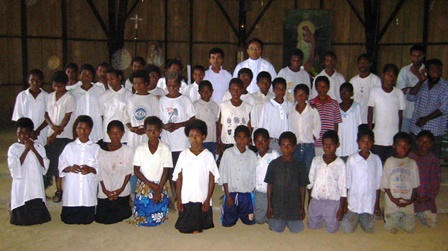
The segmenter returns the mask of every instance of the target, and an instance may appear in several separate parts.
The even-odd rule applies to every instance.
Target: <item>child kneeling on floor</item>
[[[211,152],[203,147],[203,142],[207,135],[207,126],[204,121],[195,119],[189,122],[186,126],[184,131],[192,147],[181,152],[177,163],[173,173],[173,179],[176,183],[176,194],[178,195],[177,204],[177,208],[179,212],[179,216],[175,226],[181,233],[198,233],[205,229],[213,228],[212,203],[211,198],[213,194],[214,187],[214,183],[218,181],[219,175],[214,156]]]

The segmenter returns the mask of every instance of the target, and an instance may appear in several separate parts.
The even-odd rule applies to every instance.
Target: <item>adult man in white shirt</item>
[[[233,75],[234,78],[237,78],[239,70],[243,68],[248,68],[252,70],[254,76],[257,76],[260,71],[266,71],[270,73],[272,78],[273,79],[277,77],[277,74],[273,65],[266,60],[262,58],[263,46],[263,42],[257,38],[254,38],[248,41],[247,48],[247,53],[249,57],[248,59],[238,64],[235,68]],[[259,89],[256,82],[256,78],[253,78],[250,85],[247,89],[249,93],[253,93],[258,91]]]
[[[287,83],[287,87],[286,91],[285,98],[288,102],[294,103],[294,88],[300,84],[304,84],[311,88],[310,77],[307,71],[303,69],[302,62],[304,56],[303,53],[300,49],[293,49],[290,54],[290,64],[286,67],[280,70],[278,77],[281,77],[285,79]]]

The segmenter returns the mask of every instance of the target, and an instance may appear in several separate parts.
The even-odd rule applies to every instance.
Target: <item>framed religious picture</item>
[[[287,66],[289,62],[289,53],[294,48],[300,49],[304,54],[304,58],[302,64],[309,73],[314,77],[323,68],[322,55],[328,50],[330,50],[331,42],[331,14],[330,10],[286,10],[285,15],[284,24],[283,67]]]
[[[153,64],[159,67],[163,65],[164,61],[163,52],[162,48],[158,42],[154,41],[149,41],[147,47],[147,64]]]

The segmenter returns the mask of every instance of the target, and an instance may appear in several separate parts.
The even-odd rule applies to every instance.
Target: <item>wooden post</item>
[[[66,67],[65,66],[68,62],[68,48],[67,29],[67,4],[66,0],[61,0],[61,13],[62,37],[62,68]]]
[[[430,3],[431,5],[430,0],[425,0],[424,5],[424,17],[423,28],[422,43],[424,47],[425,51],[427,51],[428,38],[429,32],[428,25],[429,27],[429,15]],[[426,58],[426,54],[425,52],[425,56]]]
[[[22,72],[23,78],[22,83],[25,90],[28,86],[27,82],[28,66],[28,44],[27,23],[27,11],[26,0],[21,0],[20,4],[21,8],[21,37],[22,57]]]
[[[189,17],[190,21],[190,25],[189,30],[190,28],[189,41],[189,64],[192,64],[193,62],[193,31],[194,33],[193,27],[194,19],[193,21],[194,16],[194,12],[193,14],[194,8],[194,0],[190,0],[190,4],[189,9],[190,7],[190,13]],[[189,79],[192,76],[188,76]]]

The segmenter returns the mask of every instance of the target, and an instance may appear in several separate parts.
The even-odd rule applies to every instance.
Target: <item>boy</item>
[[[339,95],[339,89],[341,84],[345,82],[344,76],[339,73],[335,70],[337,59],[336,54],[332,51],[328,51],[323,54],[324,62],[324,69],[315,77],[315,81],[313,83],[313,94],[312,98],[318,96],[317,85],[317,78],[321,76],[326,76],[329,80],[329,86],[328,95],[339,103],[342,101]]]
[[[25,117],[29,118],[33,121],[33,125],[35,126],[33,133],[32,138],[36,139],[44,145],[46,145],[48,129],[45,120],[45,115],[46,105],[48,93],[41,89],[44,80],[44,76],[42,72],[38,69],[34,69],[29,72],[28,76],[28,80],[29,88],[23,91],[18,94],[16,100],[12,117],[12,121],[16,121],[20,118]]]
[[[285,79],[279,77],[273,80],[273,86],[275,98],[270,100],[264,104],[262,109],[258,123],[259,127],[267,129],[270,133],[271,137],[270,142],[270,148],[280,151],[278,141],[281,133],[289,130],[288,116],[288,112],[292,104],[288,101],[284,100],[287,85]]]
[[[297,143],[296,149],[293,155],[296,159],[305,164],[306,172],[309,173],[312,161],[315,154],[314,141],[319,138],[319,134],[321,130],[321,122],[318,110],[307,104],[310,88],[304,84],[299,84],[294,89],[294,96],[296,104],[295,106],[291,107],[288,113],[289,127],[292,132],[296,135],[298,144]]]
[[[144,122],[147,117],[152,116],[159,116],[159,100],[153,95],[148,93],[146,89],[149,82],[147,73],[143,70],[137,70],[131,75],[130,79],[133,84],[134,94],[127,98],[125,107],[126,111],[126,126],[130,132],[127,139],[127,144],[135,150],[141,143],[148,141],[144,128]],[[131,185],[135,179],[131,177]]]
[[[11,191],[11,212],[10,223],[16,225],[28,225],[41,224],[50,221],[51,217],[45,204],[45,193],[43,180],[42,176],[48,171],[49,160],[46,158],[44,146],[32,140],[33,129],[34,127],[32,120],[23,116],[17,120],[16,127],[18,142],[11,145],[8,150],[8,166],[11,173],[12,180]]]
[[[277,74],[273,65],[266,60],[262,58],[263,46],[263,42],[257,38],[253,38],[247,42],[247,53],[249,57],[248,59],[238,64],[235,68],[233,75],[233,77],[237,77],[240,75],[239,71],[243,68],[248,68],[252,71],[254,75],[258,75],[259,72],[264,71],[269,72],[272,78],[276,78]],[[251,81],[247,89],[248,89],[249,93],[253,93],[259,90],[257,86],[254,79],[251,79]]]
[[[303,231],[304,227],[302,220],[305,218],[305,187],[309,183],[306,171],[303,163],[296,160],[293,155],[297,142],[295,135],[291,132],[287,131],[280,134],[279,142],[282,155],[270,163],[266,175],[265,180],[268,184],[267,192],[268,194],[268,210],[266,214],[268,221],[270,230],[277,232],[283,232],[287,226],[291,233],[297,233]]]
[[[400,228],[409,233],[413,233],[415,226],[414,207],[413,203],[416,195],[417,195],[417,188],[420,184],[418,167],[415,161],[407,157],[408,152],[411,146],[411,138],[407,133],[399,132],[393,138],[393,147],[395,150],[395,156],[389,157],[384,165],[384,169],[381,184],[381,188],[386,192],[385,201],[385,207],[384,211],[385,217],[385,223],[384,227],[390,232],[396,234],[399,228]]]
[[[192,76],[194,80],[192,84],[187,86],[184,95],[185,95],[190,98],[191,102],[194,102],[200,98],[198,90],[199,89],[199,85],[202,81],[204,79],[205,73],[205,69],[201,65],[197,65],[193,67],[193,72]]]
[[[219,105],[221,104],[222,97],[228,88],[228,84],[232,78],[232,75],[226,70],[222,68],[222,64],[224,60],[224,51],[220,48],[214,48],[209,51],[209,61],[210,65],[208,70],[205,71],[205,75],[204,80],[208,80],[212,83],[214,91],[213,93],[212,100]]]
[[[368,101],[371,90],[376,87],[381,87],[381,79],[375,74],[371,73],[370,69],[372,65],[372,62],[370,58],[367,54],[362,54],[358,56],[358,66],[359,74],[353,77],[350,81],[354,88],[354,102],[356,102],[360,105],[361,113],[361,120],[362,124],[367,124],[368,105]]]
[[[255,101],[255,105],[254,106],[251,114],[252,124],[254,128],[257,128],[260,115],[262,109],[264,104],[268,101],[274,98],[275,96],[270,90],[272,85],[271,81],[272,81],[271,77],[269,73],[265,71],[261,71],[257,76],[257,84],[260,90],[252,94],[253,97]]]
[[[281,77],[285,79],[287,83],[287,88],[285,96],[286,100],[292,103],[294,102],[294,93],[293,91],[296,86],[300,84],[304,84],[310,88],[311,86],[309,73],[302,67],[303,56],[304,58],[303,52],[299,49],[293,49],[290,53],[290,61],[288,66],[280,70],[278,77]]]
[[[410,48],[409,52],[411,64],[404,66],[400,71],[397,78],[397,83],[396,88],[402,90],[404,94],[410,89],[415,86],[418,82],[425,79],[425,66],[423,63],[425,56],[426,51],[424,46],[420,44],[415,44]],[[408,133],[410,132],[411,119],[413,114],[414,108],[414,102],[406,100],[406,107],[404,111],[403,117],[403,121],[402,126],[400,130]]]
[[[183,94],[185,91],[187,87],[187,83],[182,79],[182,76],[183,66],[180,60],[176,59],[169,59],[166,65],[166,75],[168,75],[168,71],[169,72],[173,71],[178,73],[181,83],[181,85],[179,89],[179,93]],[[158,80],[157,87],[158,87],[164,90],[166,96],[167,93],[168,95],[167,85],[167,81],[165,77],[163,77]]]
[[[342,122],[342,119],[338,103],[327,94],[330,88],[330,83],[329,79],[325,76],[320,76],[315,79],[316,89],[318,93],[318,96],[311,100],[309,103],[313,108],[313,106],[318,110],[321,122],[321,128],[319,136],[315,142],[315,153],[317,157],[323,154],[322,143],[322,137],[325,132],[329,130],[333,130],[338,132],[338,124]]]
[[[220,112],[218,128],[218,135],[221,136],[217,138],[218,142],[218,151],[221,155],[225,149],[230,147],[235,144],[234,135],[234,131],[236,127],[240,125],[244,125],[251,129],[250,113],[252,109],[251,105],[245,102],[240,98],[242,93],[243,87],[243,83],[240,79],[234,78],[229,82],[229,91],[233,97],[229,100],[225,101],[221,103],[220,108]]]
[[[256,147],[258,151],[257,156],[256,174],[255,199],[255,219],[258,224],[263,224],[267,222],[266,214],[267,212],[268,204],[267,187],[268,185],[265,181],[266,173],[268,169],[268,165],[279,156],[278,152],[269,148],[270,142],[270,138],[269,133],[265,128],[260,128],[254,131],[254,142]]]
[[[139,56],[136,56],[132,58],[131,62],[132,70],[131,75],[132,77],[132,73],[138,70],[143,70],[146,64],[146,62],[143,57]],[[130,78],[126,80],[125,84],[125,88],[133,93],[134,93],[133,86],[133,84]]]
[[[105,91],[109,89],[109,87],[107,83],[107,74],[106,72],[109,67],[109,63],[102,61],[97,66],[96,74],[98,77],[98,82],[95,83],[96,85],[100,87]]]
[[[77,64],[72,62],[70,62],[65,65],[64,70],[68,77],[69,81],[66,86],[67,90],[70,91],[71,91],[81,85],[81,82],[78,81],[78,76],[79,68]]]
[[[162,88],[157,87],[158,80],[159,80],[161,76],[161,72],[160,68],[152,64],[147,66],[145,70],[147,72],[149,79],[149,83],[146,89],[149,93],[155,95],[159,100],[160,98],[160,97],[165,95],[165,94]]]
[[[214,154],[210,152],[203,147],[203,142],[207,135],[207,126],[204,121],[198,120],[191,120],[185,127],[185,133],[192,147],[181,152],[178,163],[175,167],[173,174],[173,179],[176,183],[176,192],[178,196],[177,204],[177,208],[179,212],[179,216],[175,226],[181,233],[194,233],[201,232],[205,229],[213,228],[212,203],[211,199],[213,194],[214,184],[219,180],[219,173],[215,161]]]
[[[101,115],[100,110],[100,105],[99,100],[100,96],[104,93],[104,89],[92,83],[95,76],[95,71],[93,66],[89,64],[83,64],[80,69],[80,77],[81,85],[72,91],[73,96],[75,97],[76,103],[76,107],[74,117],[76,118],[81,115],[86,115],[91,117],[94,122],[94,126],[90,135],[91,139],[96,143],[103,138],[103,128]]]
[[[392,155],[392,139],[395,134],[400,131],[402,120],[403,111],[405,107],[405,99],[404,95],[401,91],[394,87],[396,81],[396,77],[398,73],[398,68],[392,64],[386,64],[383,69],[382,82],[381,88],[375,88],[371,91],[368,103],[368,126],[376,134],[375,144],[371,151],[378,155],[379,155],[383,163]],[[375,124],[373,128],[373,120]]]
[[[247,89],[251,82],[253,77],[253,75],[252,71],[248,68],[243,68],[239,71],[238,76],[238,77],[243,83],[243,87],[241,97],[242,100],[249,104],[253,107],[255,106],[255,101],[254,96],[250,93],[249,93]],[[230,100],[232,96],[230,92],[230,90],[228,90],[228,91],[224,93],[221,103],[227,100]]]
[[[202,120],[206,123],[208,132],[203,144],[205,148],[209,150],[211,153],[216,154],[217,137],[220,137],[217,133],[217,125],[219,122],[219,117],[220,111],[219,107],[211,98],[214,92],[212,84],[208,80],[203,80],[199,85],[199,89],[200,99],[199,99],[193,103],[194,108],[196,111],[196,118]]]
[[[414,208],[417,218],[425,225],[432,227],[437,226],[437,210],[435,200],[440,188],[441,174],[441,170],[438,157],[430,150],[434,142],[434,136],[429,130],[422,130],[417,136],[417,142],[418,150],[409,153],[408,157],[416,161],[418,166],[419,172],[420,185],[417,190],[417,193],[414,204]]]
[[[359,224],[366,233],[374,233],[375,215],[380,217],[381,213],[379,204],[380,190],[380,186],[382,175],[382,164],[380,158],[376,155],[370,152],[374,142],[374,133],[370,130],[366,129],[358,132],[357,137],[357,141],[360,151],[351,155],[347,161],[346,187],[348,191],[347,195],[348,207],[341,223],[341,227],[344,233],[353,233]]]
[[[308,207],[308,217],[307,224],[309,229],[317,229],[326,227],[327,232],[334,233],[338,231],[339,223],[342,219],[346,200],[346,167],[343,160],[336,156],[336,150],[339,145],[339,140],[337,132],[333,130],[329,130],[322,135],[324,155],[317,156],[313,159],[309,175],[309,182],[308,189],[311,189],[311,200]]]
[[[103,119],[103,142],[108,143],[111,141],[107,132],[107,127],[109,123],[114,120],[125,121],[126,115],[126,102],[129,97],[132,96],[132,93],[121,85],[122,79],[122,71],[113,68],[109,68],[106,72],[107,81],[106,83],[110,88],[101,95],[99,99],[100,109],[100,113]],[[124,135],[122,138],[122,142],[127,142],[127,139],[129,131],[126,127],[124,131]]]
[[[248,127],[241,125],[236,128],[234,134],[235,145],[224,152],[220,165],[220,183],[223,187],[224,191],[221,220],[222,226],[226,227],[230,227],[236,224],[239,218],[245,225],[251,225],[255,224],[253,203],[253,192],[255,188],[256,172],[256,165],[257,159],[255,154],[247,147],[249,143],[251,133]]]
[[[49,169],[47,175],[51,175],[55,177],[56,189],[55,195],[51,198],[53,202],[60,202],[62,199],[62,180],[59,176],[58,165],[59,167],[59,157],[66,145],[72,141],[73,137],[73,125],[72,114],[75,110],[75,99],[73,95],[67,91],[66,86],[69,80],[65,72],[60,71],[56,71],[52,77],[52,86],[54,91],[48,95],[47,104],[45,115],[45,120],[49,126],[47,144],[45,147],[47,156],[50,161]]]

